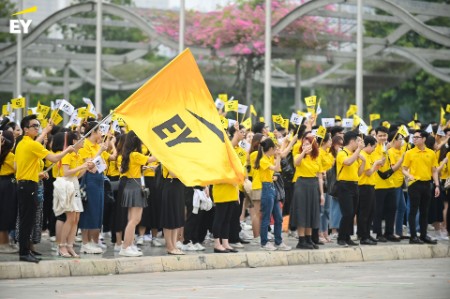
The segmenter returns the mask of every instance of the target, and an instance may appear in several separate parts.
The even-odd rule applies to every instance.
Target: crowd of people
[[[236,121],[227,132],[247,177],[243,184],[219,184],[211,186],[185,186],[172,171],[158,161],[131,128],[123,127],[121,132],[103,134],[96,119],[88,119],[79,127],[63,128],[50,123],[43,129],[35,114],[23,118],[20,125],[11,122],[5,117],[0,125],[2,131],[0,155],[0,253],[19,253],[21,261],[38,263],[41,258],[34,245],[40,242],[43,230],[55,238],[57,254],[64,258],[80,258],[73,246],[81,229],[81,254],[101,254],[108,247],[100,239],[101,232],[110,232],[114,250],[121,256],[135,257],[144,255],[139,247],[147,237],[155,247],[165,246],[168,255],[183,255],[187,251],[203,251],[206,237],[214,240],[214,253],[232,253],[245,246],[257,246],[266,251],[287,251],[293,249],[283,241],[283,222],[287,222],[288,235],[298,238],[296,248],[313,250],[332,241],[343,247],[359,245],[376,245],[381,242],[398,242],[406,237],[411,244],[436,244],[437,239],[448,240],[449,223],[447,210],[450,191],[445,189],[450,182],[450,126],[438,134],[438,126],[434,123],[431,134],[419,123],[405,135],[400,132],[400,123],[370,128],[366,136],[357,128],[345,130],[338,121],[322,136],[318,136],[315,116],[304,120],[301,125],[277,126],[271,132],[265,122],[256,122],[249,131]],[[242,230],[247,216],[251,219],[251,234]],[[434,235],[428,235],[429,223],[434,227]],[[213,209],[208,203],[210,197],[214,205]]]

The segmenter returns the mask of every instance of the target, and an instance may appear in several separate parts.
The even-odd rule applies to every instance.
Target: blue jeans
[[[397,202],[397,207],[395,225],[395,233],[400,236],[404,235],[403,234],[403,228],[404,218],[406,211],[406,204],[402,189],[400,186],[399,188],[395,188],[395,195]]]
[[[405,192],[403,193],[406,201],[406,215],[407,219],[409,219],[410,209],[410,201],[408,192]],[[417,211],[416,218],[416,222],[415,220],[416,226],[416,231],[420,230],[419,219],[420,215],[420,211]],[[409,226],[409,220],[407,223],[410,232],[411,234],[411,230]]]
[[[330,218],[330,207],[331,197],[329,194],[325,194],[325,202],[323,206],[320,206],[320,232],[327,232],[328,234],[328,225]]]
[[[268,243],[268,227],[270,223],[270,216],[273,215],[274,221],[274,228],[275,244],[278,245],[282,243],[282,215],[280,205],[276,198],[276,191],[273,183],[262,182],[261,205],[261,217],[262,215],[260,233],[261,241],[261,245],[264,246]]]
[[[339,203],[337,199],[330,196],[331,200],[330,201],[330,228],[334,229],[338,229],[342,216],[342,214],[340,208]]]

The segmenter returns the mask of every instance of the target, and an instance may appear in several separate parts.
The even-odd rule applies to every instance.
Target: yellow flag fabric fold
[[[225,111],[227,112],[232,111],[237,112],[238,110],[239,105],[237,100],[232,100],[234,101],[229,101],[225,103]]]
[[[135,92],[115,110],[116,114],[124,119],[130,129],[134,131],[156,158],[173,173],[187,186],[192,186],[224,183],[233,184],[243,183],[244,177],[244,172],[240,161],[222,127],[221,120],[209,91],[192,54],[188,48],[178,56]]]
[[[379,114],[370,114],[370,121],[372,121],[377,120],[381,118],[381,115]]]
[[[11,106],[14,110],[15,109],[25,108],[25,98],[23,97],[19,97],[21,98],[17,98],[11,99]]]
[[[253,105],[250,105],[250,113],[254,115],[256,118],[257,114],[257,113]]]
[[[316,104],[316,96],[309,96],[311,97],[306,97],[305,99],[305,103],[307,107],[315,106]]]

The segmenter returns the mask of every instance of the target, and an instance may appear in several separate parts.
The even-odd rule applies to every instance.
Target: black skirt
[[[161,227],[167,229],[175,229],[183,227],[185,223],[185,187],[183,183],[177,179],[163,179],[162,193],[161,214]]]
[[[139,226],[143,226],[149,229],[160,229],[161,202],[162,198],[161,189],[156,187],[155,177],[145,176],[145,186],[150,189],[150,194],[147,200],[149,205],[145,208],[144,208],[141,221]]]
[[[319,228],[320,224],[320,195],[318,178],[300,178],[297,179],[294,188],[294,193],[291,207],[290,224],[296,227],[313,228]]]

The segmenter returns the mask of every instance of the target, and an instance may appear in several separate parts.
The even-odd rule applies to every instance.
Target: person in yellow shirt
[[[360,166],[364,158],[365,162],[364,171],[360,177],[358,183],[359,199],[357,217],[357,229],[358,235],[361,239],[360,244],[367,245],[377,245],[377,240],[370,235],[370,229],[375,211],[375,187],[374,174],[384,162],[384,158],[374,161],[371,155],[375,149],[377,141],[374,137],[369,135],[364,138],[364,142],[365,146],[361,152],[362,159],[357,160]]]
[[[15,160],[17,188],[17,194],[19,209],[19,228],[20,232],[19,239],[19,253],[21,261],[38,263],[39,260],[31,251],[29,238],[35,221],[36,213],[36,207],[39,177],[44,175],[40,169],[40,164],[43,158],[55,163],[74,150],[72,146],[67,147],[67,149],[58,154],[52,154],[39,142],[35,140],[39,133],[40,124],[35,114],[24,117],[21,122],[21,125],[24,135],[23,139],[18,143],[15,153]],[[50,123],[43,131],[42,136],[50,132],[53,126]]]
[[[141,153],[142,151],[142,142],[132,129],[126,136],[123,148],[121,164],[119,170],[122,175],[121,180],[125,181],[120,200],[123,207],[128,208],[128,223],[125,229],[124,240],[119,255],[129,257],[142,256],[142,252],[137,250],[133,245],[135,229],[141,220],[143,208],[148,206],[147,198],[142,189],[145,188],[145,183],[142,176],[142,166],[157,160],[153,157],[150,157]]]
[[[297,178],[294,189],[294,194],[291,209],[291,224],[297,227],[299,241],[296,247],[300,249],[319,249],[318,245],[312,241],[311,237],[313,229],[318,229],[320,225],[320,207],[325,201],[323,187],[323,168],[319,154],[319,148],[317,142],[311,132],[306,132],[302,139],[302,147],[300,153],[294,157],[294,164],[296,168]]]
[[[358,185],[359,177],[362,173],[365,167],[365,160],[362,159],[362,163],[358,164],[358,159],[360,156],[360,152],[364,146],[364,142],[355,131],[349,131],[344,134],[344,149],[339,152],[336,158],[337,181],[338,187],[337,195],[342,215],[339,227],[338,245],[345,246],[356,246],[358,243],[353,242],[350,237],[353,231],[353,220],[357,210],[358,202]]]
[[[261,244],[261,248],[268,251],[279,250],[290,250],[291,248],[283,243],[281,234],[282,226],[282,217],[280,205],[277,199],[276,192],[273,181],[273,176],[275,171],[281,171],[280,162],[280,153],[276,150],[274,142],[269,137],[260,143],[257,156],[254,165],[254,172],[258,173],[262,185],[261,200],[261,212],[262,216],[260,230]],[[274,219],[274,225],[275,247],[268,241],[268,227],[270,223],[270,216],[272,215]]]
[[[436,241],[427,236],[428,216],[428,211],[429,203],[431,199],[430,184],[432,178],[434,182],[434,196],[437,197],[440,195],[440,189],[437,169],[438,165],[435,153],[425,146],[425,141],[428,134],[424,131],[420,130],[416,130],[413,135],[414,148],[406,152],[402,166],[403,168],[403,173],[409,182],[408,193],[410,200],[410,211],[408,219],[411,235],[410,244],[421,244],[425,243],[432,244],[436,244]],[[417,236],[416,229],[416,223],[415,219],[418,208],[420,212],[419,220],[420,224],[420,240]]]
[[[332,168],[335,162],[335,159],[333,155],[330,151],[332,145],[332,141],[331,134],[328,132],[322,142],[320,142],[320,138],[318,138],[318,142],[322,144],[319,149],[319,158],[320,158],[323,170],[323,180],[325,183],[327,179],[326,176],[327,172]],[[324,205],[320,205],[320,222],[319,243],[325,243],[331,241],[328,234],[328,227],[330,216],[330,204],[331,198],[325,193],[325,200]]]
[[[15,228],[17,213],[16,185],[14,181],[14,155],[12,152],[13,146],[14,148],[15,139],[12,132],[8,131],[3,131],[3,133],[0,137],[1,142],[0,155],[0,253],[17,253],[17,249],[10,246],[9,241],[8,231],[14,230]]]

